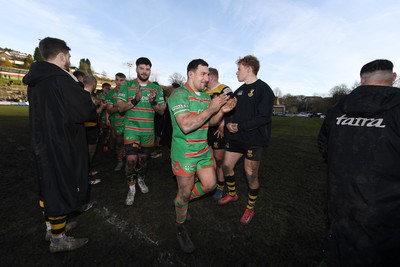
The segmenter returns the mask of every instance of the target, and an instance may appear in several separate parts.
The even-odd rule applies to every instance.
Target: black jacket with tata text
[[[330,225],[324,252],[325,261],[331,266],[400,266],[400,88],[377,86],[360,86],[348,95],[344,97],[329,111],[320,131],[318,141],[320,151],[327,161],[328,165],[328,209]]]
[[[32,63],[29,73],[24,77],[23,82],[28,85],[28,92],[31,142],[38,167],[40,194],[44,201],[46,215],[52,216],[63,215],[78,210],[86,199],[88,184],[88,155],[85,129],[82,123],[96,116],[96,111],[89,93],[83,90],[69,73],[54,64],[43,61]]]
[[[238,123],[238,133],[232,133],[228,132],[227,139],[253,146],[265,146],[269,144],[271,133],[271,121],[273,105],[275,98],[274,94],[268,84],[259,79],[257,81],[251,84],[242,84],[234,93],[234,95],[237,99],[237,104],[234,110],[230,112],[225,120],[225,125],[230,122],[234,123]]]

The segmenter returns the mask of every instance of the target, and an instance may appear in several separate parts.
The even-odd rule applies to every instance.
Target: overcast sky
[[[5,47],[33,55],[39,39],[49,36],[65,40],[71,49],[71,63],[78,67],[80,58],[88,58],[94,71],[113,77],[119,71],[129,76],[128,62],[134,62],[140,56],[149,57],[153,64],[153,73],[161,84],[168,85],[169,76],[177,71],[186,77],[186,68],[189,61],[196,58],[202,58],[220,71],[220,82],[228,84],[235,90],[240,85],[235,74],[237,67],[234,61],[250,53],[260,59],[261,67],[258,76],[274,89],[278,87],[283,94],[327,96],[331,88],[343,83],[350,87],[359,79],[359,71],[362,65],[377,58],[387,58],[395,64],[395,72],[400,64],[400,5],[398,1],[344,0],[273,1],[267,0],[163,0],[77,1],[43,0],[18,1],[0,0],[2,19],[0,47]],[[137,77],[133,66],[130,70],[131,78]]]

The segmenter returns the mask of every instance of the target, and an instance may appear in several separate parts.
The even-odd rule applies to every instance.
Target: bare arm
[[[222,119],[224,114],[231,111],[236,105],[237,100],[235,99],[237,98],[231,98],[233,99],[229,99],[226,104],[224,104],[221,108],[215,115],[211,117],[210,122],[210,126],[215,126],[219,124]],[[226,95],[222,95],[220,96],[224,96]]]
[[[176,117],[177,122],[179,126],[184,133],[189,133],[199,128],[204,124],[211,118],[210,124],[218,124],[222,117],[224,112],[221,108],[227,101],[229,97],[225,95],[220,95],[220,96],[213,98],[210,105],[204,110],[198,114],[192,114],[188,112],[177,116]]]
[[[140,86],[139,87],[136,92],[135,99],[134,99],[130,101],[125,101],[119,100],[116,102],[118,109],[118,111],[122,113],[133,108],[135,105],[131,102],[136,102],[136,104],[140,101],[142,94],[142,90]]]
[[[149,97],[149,101],[152,107],[158,114],[163,115],[166,108],[166,104],[162,103],[163,104],[157,103],[156,99],[157,97],[157,93],[155,91],[151,91]]]
[[[111,125],[109,118],[109,113],[106,112],[105,116],[106,114],[106,125],[109,126]]]
[[[224,136],[224,131],[225,123],[224,119],[222,119],[218,126],[218,128],[215,132],[214,135],[218,136],[216,137],[219,138],[223,138]]]
[[[112,114],[119,111],[118,107],[114,107],[114,105],[112,104],[108,104],[106,110],[107,108],[107,113],[111,115]]]
[[[106,109],[106,104],[101,101],[99,101],[95,102],[99,104],[97,109],[97,113],[99,114],[103,113],[101,112]]]
[[[158,105],[152,106],[153,108],[158,114],[163,115],[166,108],[166,104],[156,104]]]
[[[121,100],[119,100],[116,102],[118,107],[118,111],[121,112],[121,113],[131,109],[133,106],[133,104],[129,101],[126,102]]]
[[[204,110],[199,114],[192,114],[188,112],[183,114],[178,115],[176,116],[176,120],[178,124],[182,131],[186,134],[191,132],[199,128],[204,124],[205,124],[208,119],[216,112],[212,108],[211,110],[209,106],[208,108]]]

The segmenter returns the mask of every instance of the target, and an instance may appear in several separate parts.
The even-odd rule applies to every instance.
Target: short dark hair
[[[239,58],[236,62],[237,65],[241,64],[244,66],[248,67],[248,66],[252,68],[254,74],[257,75],[258,72],[260,68],[260,63],[258,59],[254,56],[250,55],[248,55],[242,58],[239,57]]]
[[[41,55],[43,59],[47,61],[47,60],[55,58],[60,52],[63,53],[68,53],[71,49],[67,46],[66,42],[60,39],[49,37],[47,37],[39,41],[39,50]]]
[[[369,73],[377,71],[393,71],[393,64],[391,61],[384,59],[377,59],[366,64],[362,67],[360,71],[360,75],[362,75],[366,73]]]
[[[209,66],[207,62],[205,60],[201,59],[195,59],[190,62],[189,63],[187,67],[187,73],[188,75],[189,71],[192,71],[197,69],[199,65],[208,67]]]
[[[118,72],[120,73],[115,74],[115,77],[118,77],[126,79],[126,75],[122,73]]]
[[[174,82],[174,84],[173,82],[171,86],[175,89],[181,86],[179,83]]]
[[[111,84],[106,82],[102,84],[102,87],[103,89],[108,86],[109,87],[111,87]]]
[[[152,64],[150,60],[146,57],[141,57],[137,59],[136,62],[136,66],[138,66],[142,64],[146,65],[150,65],[148,66],[152,67]]]
[[[86,85],[90,84],[97,83],[97,80],[95,76],[91,75],[85,75],[83,78],[83,84]]]
[[[73,74],[76,78],[83,77],[86,75],[83,71],[79,70],[75,70],[73,73]]]

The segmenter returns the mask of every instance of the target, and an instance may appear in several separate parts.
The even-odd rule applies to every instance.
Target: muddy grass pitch
[[[151,160],[146,182],[150,190],[146,195],[137,190],[134,206],[129,207],[124,205],[127,189],[123,172],[114,172],[115,161],[113,152],[98,153],[95,164],[102,182],[91,187],[91,200],[96,203],[90,211],[72,216],[78,223],[78,227],[72,230],[68,235],[90,238],[87,245],[73,252],[54,254],[49,254],[48,243],[44,240],[45,230],[38,204],[36,171],[29,143],[27,109],[23,107],[0,107],[0,122],[1,216],[0,238],[1,255],[0,266],[316,266],[321,260],[320,253],[327,224],[326,212],[325,167],[317,151],[316,138],[321,123],[320,119],[290,118],[274,118],[271,144],[264,152],[260,173],[261,187],[255,210],[256,214],[250,225],[243,227],[239,221],[247,202],[247,186],[241,164],[235,169],[239,201],[219,207],[210,194],[189,204],[189,209],[192,219],[188,224],[188,229],[196,248],[195,253],[187,254],[181,252],[177,241],[173,200],[176,194],[176,183],[171,173],[168,152],[163,148],[163,157]]]

